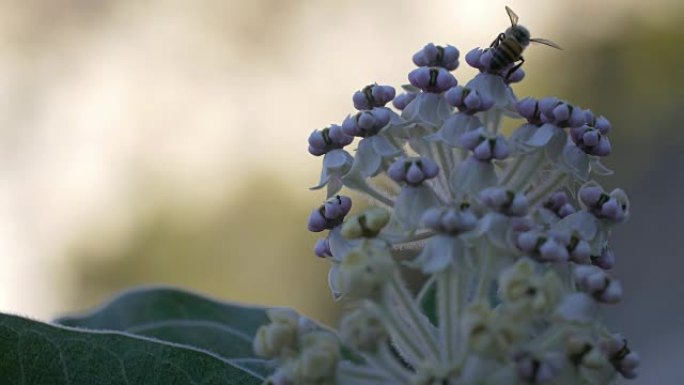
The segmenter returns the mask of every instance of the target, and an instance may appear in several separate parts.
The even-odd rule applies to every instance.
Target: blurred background
[[[227,300],[291,307],[333,325],[340,307],[332,302],[326,283],[328,263],[313,256],[311,249],[317,237],[306,231],[306,217],[325,197],[307,189],[318,181],[320,160],[306,153],[309,132],[340,121],[352,110],[351,93],[374,81],[397,86],[406,83],[411,55],[428,42],[456,45],[463,54],[473,47],[486,45],[509,24],[503,5],[510,5],[536,37],[548,38],[564,46],[564,52],[533,45],[526,53],[527,79],[514,87],[519,96],[558,96],[607,116],[613,123],[613,155],[605,161],[617,174],[603,182],[606,187],[622,187],[631,195],[632,219],[615,232],[612,243],[619,261],[616,274],[624,284],[627,300],[606,312],[609,324],[626,335],[643,357],[642,376],[631,384],[681,384],[684,336],[684,257],[679,237],[684,225],[684,130],[684,30],[684,3],[677,0],[629,0],[554,2],[521,1],[399,0],[207,0],[197,1],[167,0],[1,0],[0,9],[0,310],[46,320],[56,315],[89,308],[127,287],[143,284],[175,284]],[[464,64],[455,73],[463,84],[475,73]]]

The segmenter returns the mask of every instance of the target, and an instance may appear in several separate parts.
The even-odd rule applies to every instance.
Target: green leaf
[[[246,369],[254,371],[265,377],[273,371],[268,362],[257,358],[252,352],[252,341],[257,329],[269,321],[263,307],[249,307],[216,301],[197,294],[169,287],[136,288],[121,294],[100,308],[88,314],[78,317],[63,317],[54,321],[62,325],[86,329],[113,330],[139,335],[198,348],[214,353]]]
[[[421,310],[425,316],[429,319],[432,324],[436,326],[438,325],[436,296],[436,284],[434,279],[432,279],[426,282],[418,295],[418,301],[420,305]]]
[[[88,331],[47,324],[10,315],[0,315],[0,377],[3,385],[166,385],[256,385],[261,383],[263,378],[211,353],[180,345],[127,334],[116,331]]]

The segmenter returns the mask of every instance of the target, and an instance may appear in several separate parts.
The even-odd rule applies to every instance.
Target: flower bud
[[[393,101],[393,106],[399,110],[403,110],[410,103],[415,99],[418,94],[417,92],[407,92],[396,97]]]
[[[421,50],[414,54],[413,61],[416,66],[423,67],[427,66],[430,67],[442,67],[450,71],[455,70],[458,66],[459,50],[450,45],[443,47],[429,43]]]
[[[497,187],[490,187],[481,191],[479,198],[483,203],[491,209],[506,215],[520,217],[526,215],[528,208],[527,198],[521,193],[516,193],[512,191]]]
[[[337,365],[340,358],[339,347],[339,343],[334,335],[329,332],[318,331],[308,333],[302,336],[301,343],[301,352],[297,364],[297,374],[303,384],[320,384],[331,383],[334,381]]]
[[[410,72],[408,78],[410,83],[414,86],[426,92],[437,93],[441,93],[457,85],[457,80],[452,74],[445,69],[440,67],[420,67]]]
[[[318,232],[331,229],[341,224],[345,215],[348,213],[351,208],[351,200],[349,197],[337,195],[329,200],[317,209],[313,210],[309,217],[308,224],[309,231]]]
[[[340,286],[343,292],[355,298],[375,298],[381,294],[384,287],[392,278],[395,270],[395,265],[388,249],[384,247],[373,244],[374,245],[364,245],[351,251],[346,257],[340,266],[339,274]]]
[[[365,237],[370,238],[375,237],[389,221],[389,213],[384,209],[377,207],[366,210],[360,214],[349,218],[343,225],[341,232],[344,237],[350,239]]]
[[[425,157],[420,157],[416,158],[401,158],[397,160],[389,167],[387,172],[388,176],[398,183],[405,183],[411,186],[417,186],[423,183],[425,180],[435,178],[439,172],[439,168],[435,162],[429,158]]]
[[[258,329],[253,343],[253,348],[256,355],[268,358],[275,358],[289,354],[296,350],[297,334],[299,320],[299,316],[295,311],[285,308],[275,308],[267,311],[267,314],[272,323],[262,326]]]
[[[517,327],[517,322],[503,317],[500,313],[489,308],[489,306],[483,303],[475,303],[467,308],[464,317],[463,322],[465,333],[468,337],[468,343],[474,352],[484,355],[491,356],[503,356],[515,341],[521,337],[521,334]]]
[[[372,353],[377,351],[378,347],[385,343],[388,338],[388,333],[381,320],[378,316],[367,309],[362,308],[358,308],[343,317],[340,326],[340,337],[343,342],[350,347],[363,352],[368,352]]]
[[[362,90],[355,92],[353,96],[353,103],[355,108],[359,110],[370,110],[375,107],[383,107],[395,97],[395,90],[392,86],[373,84],[367,86]]]
[[[538,276],[535,272],[534,263],[528,259],[521,259],[512,266],[502,271],[499,277],[499,296],[504,304],[515,311],[523,315],[527,314],[532,315],[546,313],[553,309],[560,298],[561,288],[561,284],[557,276],[550,270],[542,276]]]

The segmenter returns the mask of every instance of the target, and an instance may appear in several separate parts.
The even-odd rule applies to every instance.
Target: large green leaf
[[[216,301],[197,294],[170,287],[151,287],[131,290],[118,296],[100,308],[88,314],[77,317],[64,317],[54,321],[62,325],[87,329],[106,330],[114,330],[194,347],[209,351],[242,367],[266,376],[272,371],[268,363],[255,357],[252,351],[252,340],[257,329],[268,321],[264,308],[243,306]]]
[[[261,383],[263,377],[249,372],[214,354],[194,348],[114,331],[91,331],[46,324],[10,315],[0,315],[0,383],[8,385],[170,385],[256,385]]]

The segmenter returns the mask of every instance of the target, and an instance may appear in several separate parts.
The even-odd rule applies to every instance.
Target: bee
[[[522,55],[523,50],[532,42],[543,44],[558,49],[563,49],[555,43],[546,39],[538,38],[531,38],[528,29],[518,24],[518,17],[512,9],[507,6],[505,7],[511,22],[511,27],[507,28],[504,32],[499,34],[495,40],[490,45],[490,49],[492,53],[492,60],[489,69],[492,72],[497,73],[504,68],[513,63],[518,63],[508,71],[506,75],[506,79],[522,65],[525,61]]]

